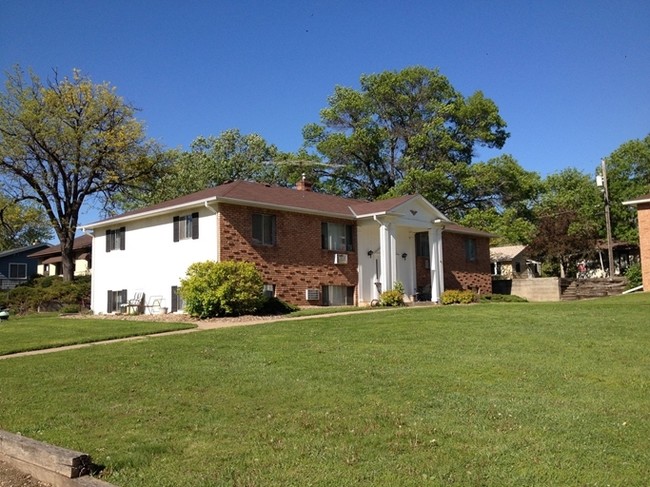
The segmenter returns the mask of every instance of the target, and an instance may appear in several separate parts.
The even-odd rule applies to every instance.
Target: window
[[[252,224],[253,228],[252,233],[253,243],[260,245],[266,245],[271,246],[275,244],[276,222],[275,215],[263,214],[252,214]]]
[[[466,260],[470,262],[474,262],[477,260],[476,255],[476,240],[472,238],[469,238],[465,239],[465,250]]]
[[[9,263],[9,279],[27,279],[27,264],[23,263]]]
[[[173,218],[173,241],[177,242],[181,240],[192,239],[199,239],[199,213],[196,212],[189,215],[177,216]]]
[[[321,235],[322,249],[338,251],[353,251],[353,226],[349,225],[323,222],[321,226]]]
[[[354,305],[354,286],[336,286],[332,285],[330,286],[323,286],[322,291],[322,299],[323,305],[332,305],[336,306],[345,305]]]
[[[430,258],[429,237],[428,232],[420,232],[415,234],[416,256],[421,257]]]
[[[121,306],[127,304],[127,289],[116,291],[108,290],[107,303],[107,313],[120,312],[121,310]]]
[[[125,226],[115,230],[106,230],[106,252],[117,250],[125,250]]]
[[[179,291],[179,286],[171,286],[171,313],[175,312],[180,311],[184,309],[184,302],[181,296],[178,291]]]
[[[275,285],[273,284],[264,284],[263,287],[263,294],[265,298],[273,298],[275,295]]]

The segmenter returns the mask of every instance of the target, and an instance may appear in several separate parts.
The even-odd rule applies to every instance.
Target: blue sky
[[[148,135],[168,147],[185,147],[199,135],[216,135],[232,127],[247,133],[257,133],[284,151],[296,151],[302,144],[301,127],[317,120],[336,84],[357,88],[360,75],[419,65],[439,69],[466,97],[478,89],[495,101],[512,134],[501,152],[479,150],[477,161],[502,153],[512,154],[524,168],[546,175],[572,166],[592,174],[602,159],[626,141],[650,134],[650,2],[644,1],[395,1],[149,1],[5,0],[0,3],[0,66],[4,72],[17,63],[47,78],[55,67],[62,76],[78,67],[96,82],[107,81],[116,86],[119,94],[142,110],[138,116],[146,123]]]

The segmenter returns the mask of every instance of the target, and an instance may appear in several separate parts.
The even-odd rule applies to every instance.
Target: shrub
[[[624,274],[627,279],[627,289],[631,289],[636,287],[642,285],[642,269],[640,263],[633,263],[627,267]]]
[[[290,304],[280,299],[275,297],[265,298],[262,304],[255,314],[262,315],[278,315],[287,314],[298,311],[300,309],[296,306]]]
[[[441,298],[441,302],[443,305],[456,304],[470,304],[476,301],[477,296],[473,291],[469,290],[447,290],[443,292]]]
[[[485,294],[480,296],[480,301],[483,302],[527,302],[526,299],[519,296],[506,294]]]
[[[68,306],[73,306],[80,310],[86,308],[90,300],[90,291],[91,281],[89,276],[80,276],[71,281],[64,281],[61,277],[53,276],[39,276],[26,283],[4,293],[2,300],[2,306],[7,306],[14,314],[22,314],[30,312],[49,311],[55,311]]]
[[[393,307],[400,306],[404,305],[404,288],[402,282],[395,282],[392,290],[389,290],[382,293],[380,297],[380,302],[382,306],[388,306]]]
[[[253,263],[228,261],[224,262],[207,261],[192,264],[188,267],[186,279],[181,280],[180,294],[185,302],[185,309],[193,316],[204,318],[239,315],[253,313],[263,304],[263,278]]]
[[[69,304],[64,306],[60,309],[60,312],[64,314],[75,314],[80,312],[80,307],[77,305],[73,305]]]

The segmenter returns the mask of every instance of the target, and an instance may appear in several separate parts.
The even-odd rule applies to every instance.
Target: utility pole
[[[607,238],[609,269],[609,279],[611,280],[614,276],[614,268],[613,249],[611,228],[610,205],[607,180],[607,171],[605,159],[601,159],[601,173],[600,180],[597,176],[597,186],[602,187],[605,205],[605,215]]]

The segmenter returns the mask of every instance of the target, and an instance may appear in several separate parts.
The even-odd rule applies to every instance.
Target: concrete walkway
[[[166,336],[184,334],[208,330],[241,326],[246,326],[257,325],[279,321],[300,321],[304,320],[356,314],[361,314],[381,312],[385,311],[403,309],[408,309],[409,307],[401,308],[372,308],[372,309],[333,313],[319,314],[296,317],[285,317],[281,316],[265,317],[249,317],[250,319],[219,319],[192,321],[191,323],[196,324],[196,328],[178,330],[121,338],[78,344],[35,350],[4,355],[0,355],[0,360],[13,358],[52,353],[114,343],[141,340]],[[183,322],[182,318],[178,321]]]

